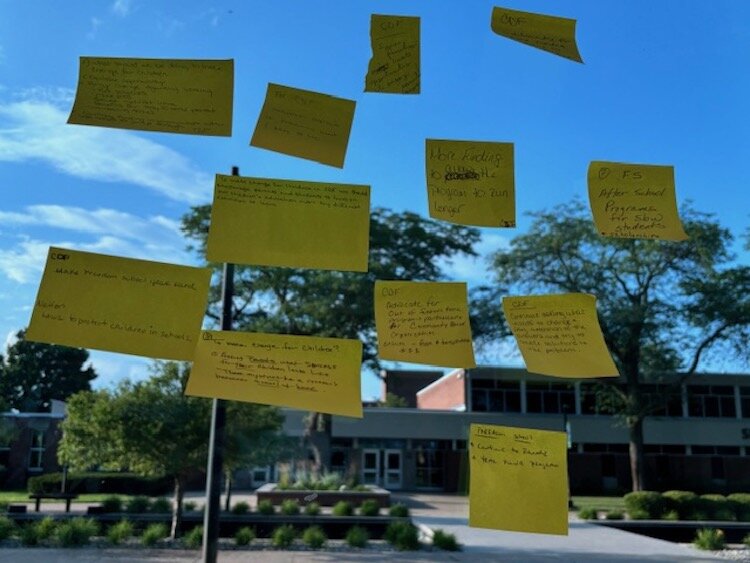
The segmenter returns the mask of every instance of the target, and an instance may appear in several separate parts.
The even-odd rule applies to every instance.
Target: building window
[[[544,383],[532,383],[528,382],[526,386],[527,412],[532,413],[557,414],[568,413],[575,414],[575,393],[574,386],[570,384]]]
[[[593,443],[586,443],[582,444],[582,453],[600,453],[623,454],[629,453],[629,444],[615,444]]]
[[[646,384],[641,386],[643,397],[647,402],[650,407],[649,411],[649,415],[653,416],[670,417],[682,417],[682,405],[681,388],[677,385]]]
[[[28,467],[30,470],[41,471],[43,467],[43,456],[45,448],[44,445],[44,431],[32,430],[32,436],[29,459],[29,463]]]
[[[343,475],[347,472],[348,459],[347,450],[335,448],[331,449],[330,462],[330,467],[331,471]]]
[[[740,396],[741,408],[742,412],[741,414],[743,418],[750,418],[750,387],[740,387]]]
[[[732,386],[708,385],[687,385],[689,417],[711,417],[734,418],[736,417],[734,390]]]
[[[711,479],[714,480],[721,481],[726,478],[725,473],[724,458],[720,456],[712,456],[711,459]]]
[[[654,454],[659,455],[663,454],[680,455],[685,455],[685,445],[652,444],[645,444],[644,447],[644,453],[649,454]]]
[[[693,445],[691,451],[693,455],[731,456],[740,456],[740,446],[715,446]]]
[[[478,379],[471,382],[471,392],[472,410],[479,412],[521,412],[520,382],[512,381],[504,381],[485,379]]]
[[[440,489],[444,488],[444,454],[442,450],[427,449],[420,446],[416,448],[416,487],[426,489]]]

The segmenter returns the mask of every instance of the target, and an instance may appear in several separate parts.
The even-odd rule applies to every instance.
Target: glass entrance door
[[[401,450],[387,449],[384,452],[385,469],[384,473],[385,477],[384,482],[384,487],[390,490],[402,488],[402,454]]]
[[[380,484],[379,474],[380,472],[380,450],[376,449],[364,449],[362,452],[362,484],[376,485],[376,486]]]

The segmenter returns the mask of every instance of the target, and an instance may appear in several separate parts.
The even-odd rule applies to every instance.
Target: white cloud
[[[149,376],[149,368],[152,363],[152,360],[140,357],[89,349],[90,361],[97,374],[97,378],[91,383],[94,389],[110,388],[126,378],[132,381],[137,381],[145,379]]]
[[[187,158],[172,149],[140,137],[130,131],[66,124],[67,114],[48,99],[31,99],[18,102],[6,103],[0,102],[0,160],[18,162],[37,160],[45,162],[63,172],[76,177],[105,182],[125,182],[149,188],[173,200],[194,204],[207,201],[210,197],[212,181],[209,175],[201,171]]]
[[[121,17],[125,17],[128,16],[131,10],[131,0],[115,0],[111,7],[112,12]]]
[[[89,31],[86,35],[87,39],[91,40],[95,39],[98,31],[102,23],[102,20],[96,17],[91,17],[90,21],[91,27]]]
[[[500,235],[483,233],[481,240],[475,247],[478,256],[474,257],[460,256],[454,257],[450,261],[441,260],[440,265],[449,278],[467,282],[471,285],[485,285],[493,283],[492,276],[488,271],[490,256],[500,249],[508,247],[509,243],[507,238]]]

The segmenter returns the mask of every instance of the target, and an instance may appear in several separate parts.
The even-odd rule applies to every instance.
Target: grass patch
[[[698,531],[694,540],[693,544],[697,549],[714,551],[724,549],[726,545],[726,543],[723,530],[718,529],[705,528]]]
[[[574,504],[579,510],[586,509],[595,509],[607,511],[611,511],[616,510],[625,511],[625,503],[623,497],[605,496],[600,497],[592,496],[574,496],[572,499]]]

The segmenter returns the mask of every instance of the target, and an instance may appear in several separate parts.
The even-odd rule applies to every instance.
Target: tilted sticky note
[[[210,261],[272,266],[366,272],[368,267],[370,186],[310,182],[217,175],[207,245],[207,257]]]
[[[198,268],[104,255],[51,247],[26,336],[28,340],[174,360],[191,360],[206,309],[211,273],[210,268]]]
[[[185,391],[187,395],[260,403],[362,418],[360,373],[362,357],[362,344],[359,340],[225,331],[204,331],[196,349],[194,362]]]
[[[426,139],[426,173],[430,216],[457,224],[493,227],[515,227],[514,151],[512,143]]]
[[[68,123],[140,130],[202,135],[232,136],[232,118],[234,67],[234,60],[185,60],[81,57],[77,93]]]
[[[250,143],[253,146],[342,168],[343,166],[355,109],[355,101],[335,97],[325,94],[269,83],[265,100]]]
[[[565,432],[560,432],[479,424],[471,424],[469,449],[470,465],[469,526],[523,532],[568,535],[568,490],[566,436]]]
[[[495,33],[514,40],[555,54],[581,63],[583,62],[579,53],[575,38],[576,20],[567,18],[538,14],[498,7],[494,7],[492,12],[491,27]]]
[[[505,317],[515,337],[529,372],[560,377],[579,378],[619,376],[618,372],[605,343],[597,317],[596,298],[592,295],[577,293],[564,294],[504,297],[502,304]]]
[[[394,16],[372,14],[370,31],[372,52],[365,81],[365,92],[416,94],[420,93],[420,17]]]
[[[594,161],[588,167],[588,187],[590,204],[596,229],[604,236],[622,238],[657,239],[679,241],[688,238],[682,226],[677,209],[675,188],[674,171],[673,166],[665,166]]]
[[[450,367],[467,368],[476,367],[468,312],[467,285],[461,282],[426,282],[376,281],[374,299],[376,328],[378,337],[378,355],[380,359],[403,361]]]

